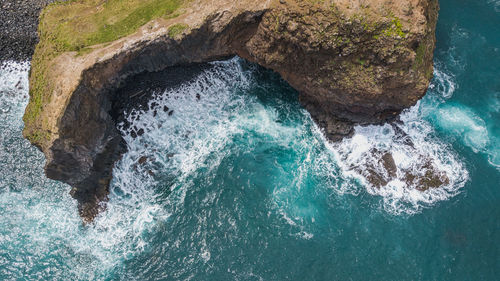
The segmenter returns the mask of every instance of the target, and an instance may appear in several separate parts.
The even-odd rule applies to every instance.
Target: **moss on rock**
[[[189,28],[188,24],[178,23],[173,25],[168,28],[168,36],[172,38],[173,38],[180,34]]]

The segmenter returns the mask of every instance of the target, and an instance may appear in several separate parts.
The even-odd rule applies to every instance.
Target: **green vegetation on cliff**
[[[188,27],[188,25],[179,23],[178,24],[174,24],[169,27],[168,30],[168,36],[172,38],[180,34],[185,31]]]
[[[30,89],[31,102],[27,108],[24,119],[27,129],[26,136],[33,141],[38,141],[43,137],[36,134],[35,130],[31,130],[30,125],[38,118],[44,104],[48,103],[51,92],[47,82],[48,68],[52,59],[64,52],[73,51],[83,54],[92,50],[90,47],[96,45],[114,41],[131,34],[151,20],[162,17],[169,18],[177,16],[179,8],[185,0],[72,0],[63,2],[56,2],[45,8],[41,15],[39,28],[40,42],[37,46],[32,62]]]
[[[40,32],[44,39],[49,40],[58,51],[78,51],[86,47],[94,45],[113,41],[128,35],[132,33],[151,20],[160,17],[172,17],[177,15],[175,13],[184,0],[110,0],[106,1],[98,0],[74,0],[67,2],[59,2],[51,5],[45,9],[42,15],[40,28]]]

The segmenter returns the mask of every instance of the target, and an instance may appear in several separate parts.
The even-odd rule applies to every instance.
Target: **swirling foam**
[[[77,211],[76,201],[69,196],[69,186],[47,179],[44,174],[43,169],[45,157],[22,136],[23,123],[22,116],[28,101],[28,77],[29,63],[6,62],[0,68],[0,116],[3,120],[0,124],[0,159],[0,173],[3,177],[0,181],[0,278],[17,279],[21,276],[27,280],[53,279],[62,280],[73,280],[77,279],[90,280],[103,279],[111,273],[117,265],[141,251],[146,243],[143,237],[149,221],[159,213],[148,201],[146,196],[142,196],[140,200],[111,200],[107,212],[97,219],[94,224],[84,227]],[[134,215],[130,216],[130,210],[139,209]]]
[[[468,173],[464,165],[450,147],[432,136],[433,130],[429,123],[422,120],[418,115],[418,105],[402,115],[403,123],[395,125],[404,132],[404,136],[400,134],[391,125],[378,126],[356,127],[356,133],[352,139],[342,141],[339,145],[332,145],[338,154],[339,162],[345,176],[360,179],[370,194],[379,195],[383,197],[383,208],[392,214],[413,214],[419,212],[423,208],[431,206],[440,201],[446,200],[456,195],[465,184],[468,179]],[[379,187],[375,186],[369,179],[369,175],[365,170],[372,168],[379,169],[380,158],[374,155],[372,151],[388,151],[392,154],[397,170],[397,176],[389,181],[386,185]],[[430,188],[424,191],[417,190],[421,187],[416,183],[409,184],[405,179],[406,174],[402,171],[408,171],[412,174],[423,176],[421,169],[429,164],[436,168],[439,174],[444,174],[449,181],[438,188]],[[357,168],[361,167],[361,171]]]
[[[495,133],[496,125],[492,122],[498,114],[499,110],[499,105],[498,94],[493,95],[494,97],[488,104],[489,119],[493,120],[487,122],[476,112],[471,108],[460,103],[452,102],[447,102],[452,96],[457,87],[453,76],[440,69],[440,64],[437,64],[434,74],[434,79],[428,94],[424,99],[419,109],[421,117],[427,119],[432,122],[435,127],[442,131],[446,132],[447,135],[457,139],[475,153],[481,153],[486,155],[490,164],[500,170],[500,148],[499,150],[500,138]]]
[[[351,178],[361,182],[370,194],[382,196],[383,200],[382,208],[393,214],[414,214],[441,201],[446,200],[458,194],[469,178],[468,172],[463,162],[449,145],[438,139],[432,125],[422,117],[436,112],[436,107],[452,96],[456,86],[451,75],[436,69],[434,74],[435,78],[431,86],[431,92],[424,101],[405,111],[401,116],[401,122],[392,125],[356,127],[355,134],[351,139],[347,139],[338,144],[327,144],[336,155],[344,177]],[[407,174],[424,176],[423,167],[429,168],[444,181],[439,188],[430,188],[424,191],[417,190],[421,187],[418,182],[408,182]],[[388,177],[388,182],[377,187],[370,178],[374,174],[367,171],[373,169],[378,175],[387,176],[387,172],[381,163],[381,157],[382,153],[390,153],[397,168],[396,176],[392,178]],[[470,130],[470,141],[478,145],[483,145],[484,131],[478,126],[478,130]],[[350,182],[345,189],[355,193],[357,183]]]
[[[213,63],[211,68],[194,79],[178,87],[158,94],[149,102],[148,111],[133,111],[127,116],[131,127],[121,128],[130,149],[115,170],[115,177],[122,180],[133,175],[139,179],[134,184],[117,184],[115,188],[117,194],[123,193],[123,187],[134,190],[143,190],[159,185],[168,186],[167,192],[163,189],[160,193],[169,193],[168,198],[162,200],[163,207],[171,212],[183,203],[187,189],[196,187],[192,181],[201,172],[204,177],[210,177],[210,170],[217,169],[222,159],[242,149],[246,151],[260,150],[260,142],[264,141],[272,147],[293,148],[299,151],[313,148],[307,141],[310,137],[306,127],[311,124],[283,124],[276,109],[264,105],[254,96],[248,94],[251,87],[260,87],[253,79],[254,72],[253,68],[243,69],[241,59],[233,59],[229,61]],[[270,189],[274,199],[271,207],[281,214],[284,220],[298,227],[298,235],[308,239],[313,236],[302,228],[302,218],[307,217],[310,222],[317,212],[311,204],[294,205],[288,203],[300,197],[306,190],[300,190],[308,184],[302,180],[313,168],[300,162],[297,173],[294,173],[292,186],[280,183]],[[275,163],[283,166],[285,176],[290,177],[289,171],[295,167],[287,167],[281,163]],[[140,159],[147,160],[143,165],[137,165]],[[134,138],[138,131],[145,132],[141,136]],[[244,147],[235,147],[235,142],[241,143]],[[202,256],[206,259],[210,255],[206,253]]]

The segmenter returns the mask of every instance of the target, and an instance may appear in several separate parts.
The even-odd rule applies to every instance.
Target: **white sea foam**
[[[382,196],[382,208],[393,214],[413,214],[440,201],[446,200],[458,194],[469,178],[465,165],[450,146],[437,138],[431,124],[422,117],[436,113],[436,107],[451,97],[456,89],[456,85],[452,76],[436,68],[434,73],[435,78],[431,86],[431,94],[422,102],[404,112],[401,117],[401,123],[396,123],[392,125],[357,127],[355,134],[351,139],[347,139],[338,144],[326,144],[335,154],[344,177],[352,179],[341,184],[339,192],[356,194],[361,192],[360,186],[364,186],[370,194]],[[469,141],[478,146],[484,147],[484,131],[481,126],[473,126],[469,131]],[[434,179],[439,178],[442,184],[439,188],[430,188],[424,191],[418,190],[423,188],[422,181],[414,180],[413,177],[424,178],[430,174],[436,175]],[[383,157],[387,152],[391,155],[397,170],[394,176],[389,175],[389,170],[383,166],[391,162],[384,162]],[[450,120],[443,120],[444,124],[455,119],[449,116]],[[465,114],[471,124],[476,124]]]
[[[13,116],[17,117],[17,114],[9,114],[13,107],[22,107],[26,105],[27,101],[28,78],[29,62],[3,62],[0,66],[0,103],[2,106],[0,109],[0,116],[6,116],[3,118],[12,118]],[[20,124],[22,123],[18,122],[16,123]]]
[[[430,124],[418,117],[418,105],[402,115],[403,124],[396,124],[397,130],[390,125],[378,126],[356,127],[356,133],[352,139],[347,139],[338,144],[329,145],[339,158],[339,164],[345,177],[359,180],[370,194],[383,196],[383,208],[387,211],[394,214],[413,214],[419,212],[422,208],[431,206],[437,202],[448,199],[456,195],[468,180],[468,173],[464,165],[458,158],[450,147],[432,136],[433,130]],[[422,183],[418,181],[408,181],[408,175],[413,175],[417,177],[425,177],[426,169],[439,175],[444,183],[438,188],[430,188],[424,191],[417,190],[422,188]],[[390,153],[397,168],[396,177],[389,177],[381,161],[381,156],[385,153]],[[375,185],[371,179],[373,173],[377,173],[388,180],[379,186]]]
[[[82,227],[81,219],[78,215],[76,203],[70,196],[68,186],[47,179],[43,173],[44,155],[22,137],[21,131],[23,127],[22,116],[28,101],[28,77],[29,63],[6,62],[0,68],[0,106],[1,110],[0,135],[0,175],[0,213],[0,255],[3,251],[16,260],[24,259],[28,262],[1,264],[3,276],[12,276],[17,279],[21,276],[28,280],[53,279],[98,279],[101,273],[110,268],[107,263],[116,264],[118,257],[115,253],[119,241],[111,248],[103,247],[101,238],[105,233],[96,231],[93,227],[86,229]],[[54,259],[49,256],[56,253],[61,257],[63,264],[54,263],[45,266],[46,270],[33,273],[32,268],[40,267],[43,260]],[[66,266],[68,270],[62,271],[53,270],[59,266]]]
[[[188,177],[202,168],[216,166],[219,160],[224,157],[224,148],[230,141],[232,136],[242,131],[237,122],[237,112],[241,113],[243,107],[248,105],[247,97],[238,97],[229,93],[234,86],[244,87],[248,86],[246,74],[240,69],[240,65],[234,61],[214,63],[214,67],[188,83],[160,94],[149,102],[150,110],[139,112],[132,112],[127,119],[133,125],[123,133],[130,149],[115,171],[125,178],[137,173],[132,170],[137,170],[137,161],[143,156],[147,158],[149,174],[162,175],[173,175],[175,179],[171,187],[172,191],[180,187],[177,183],[184,183]],[[152,176],[145,175],[146,183],[142,178],[132,185],[136,190],[138,186],[151,186]],[[131,135],[132,131],[142,130],[146,133],[134,139]],[[120,189],[124,186],[129,186],[129,183],[119,183]]]
[[[475,152],[484,151],[490,142],[489,134],[484,121],[469,108],[459,105],[444,105],[437,109],[434,114],[438,126],[454,135],[461,137],[465,145],[471,148]]]
[[[457,88],[457,83],[456,85],[455,79],[452,75],[440,69],[441,67],[438,65],[436,65],[433,72],[434,78],[433,82],[429,86],[430,91],[440,93],[436,96],[446,99],[452,98],[453,94]]]

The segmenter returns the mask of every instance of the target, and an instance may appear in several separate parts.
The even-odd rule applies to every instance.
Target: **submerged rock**
[[[79,201],[81,215],[91,220],[99,210],[99,202],[106,199],[113,165],[125,150],[123,139],[116,127],[120,107],[115,104],[140,97],[143,93],[118,94],[116,90],[129,78],[139,74],[163,70],[167,68],[228,58],[236,55],[276,71],[298,91],[300,101],[329,138],[335,141],[352,135],[354,124],[376,124],[395,119],[402,110],[413,105],[425,94],[433,71],[432,61],[435,38],[434,34],[438,8],[437,0],[406,0],[402,1],[360,0],[310,1],[288,0],[254,1],[205,0],[164,2],[156,2],[152,13],[138,13],[150,0],[132,0],[129,11],[121,11],[109,20],[105,19],[115,1],[100,2],[90,1],[61,3],[49,6],[42,14],[39,30],[41,37],[34,56],[30,76],[30,101],[24,117],[25,125],[24,135],[44,152],[47,158],[46,173],[49,178],[63,181],[74,187],[73,196]],[[389,176],[395,172],[390,156],[381,158]],[[103,26],[96,24],[84,24],[97,18],[102,19]],[[383,184],[387,179],[374,173],[374,178]],[[428,185],[435,185],[436,178],[429,175]]]
[[[414,186],[417,190],[424,191],[428,190],[432,188],[438,188],[444,185],[448,185],[450,182],[448,177],[445,172],[439,170],[429,161],[421,166],[419,172],[413,171],[405,171],[404,180],[408,186]]]
[[[397,178],[397,167],[395,163],[394,159],[391,153],[387,151],[386,152],[382,152],[376,149],[373,149],[368,152],[370,155],[365,156],[375,160],[376,158],[376,162],[367,162],[366,166],[358,166],[354,168],[358,173],[366,175],[366,179],[375,187],[380,188],[387,185],[391,181]]]
[[[445,172],[440,170],[429,160],[415,163],[411,168],[402,168],[398,169],[392,154],[388,151],[382,152],[373,148],[367,156],[368,158],[379,160],[375,162],[368,161],[365,166],[351,167],[356,171],[362,175],[364,175],[370,184],[377,188],[381,188],[388,185],[392,181],[399,181],[404,182],[406,187],[421,191],[425,191],[434,188],[438,188],[450,183],[449,179]]]

